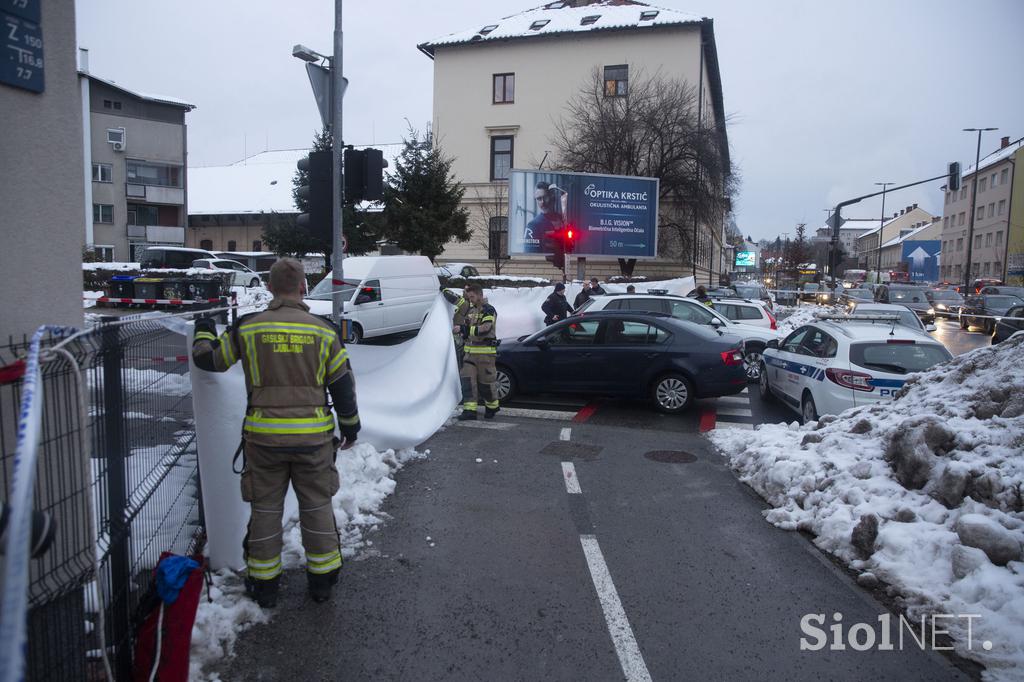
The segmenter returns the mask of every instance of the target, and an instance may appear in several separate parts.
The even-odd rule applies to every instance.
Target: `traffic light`
[[[947,185],[949,191],[958,191],[961,187],[961,168],[959,162],[950,162],[948,168],[948,180]]]
[[[332,163],[332,151],[313,152],[298,161],[297,168],[306,173],[306,184],[299,187],[296,194],[307,202],[306,212],[299,215],[296,220],[296,224],[307,229],[312,234],[328,241],[332,240],[333,230],[333,187],[334,177]]]
[[[369,148],[360,150],[348,146],[344,151],[345,197],[346,202],[371,201],[380,201],[383,197],[383,169],[387,167],[387,163],[383,158],[383,154],[381,150]]]
[[[574,253],[578,239],[578,231],[571,225],[563,230],[564,253],[569,254]]]
[[[542,238],[542,249],[545,251],[552,251],[551,255],[546,256],[546,260],[552,263],[555,268],[559,270],[564,270],[565,266],[565,260],[566,244],[564,236],[561,230],[546,231]]]

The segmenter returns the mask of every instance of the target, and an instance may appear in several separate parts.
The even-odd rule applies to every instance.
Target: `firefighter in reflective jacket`
[[[499,402],[497,397],[495,364],[497,344],[496,333],[496,311],[483,296],[481,287],[474,282],[466,286],[465,296],[470,305],[461,328],[462,335],[465,340],[465,355],[460,373],[463,395],[463,411],[458,420],[477,420],[478,399],[483,398],[485,407],[485,418],[493,418],[499,410]]]
[[[336,458],[335,419],[325,396],[330,393],[346,449],[355,441],[360,427],[353,378],[346,351],[335,328],[323,319],[310,314],[302,299],[306,279],[300,262],[287,258],[278,260],[270,270],[269,287],[274,296],[267,309],[244,317],[218,337],[212,319],[197,320],[192,351],[195,365],[202,370],[224,372],[238,360],[243,362],[248,401],[243,428],[244,468],[241,474],[241,498],[250,504],[250,519],[243,544],[248,573],[246,588],[261,607],[275,606],[282,569],[282,517],[285,495],[290,481],[299,501],[302,541],[305,548],[308,589],[315,602],[327,601],[342,564],[339,540],[331,499],[340,486]]]
[[[461,329],[466,319],[466,314],[469,309],[469,303],[465,295],[460,296],[446,289],[442,288],[442,293],[446,300],[454,306],[452,323],[453,327],[453,339],[455,347],[457,360],[457,366],[461,369],[464,357],[464,341]]]

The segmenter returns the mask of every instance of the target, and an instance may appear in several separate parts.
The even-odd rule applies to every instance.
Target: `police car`
[[[816,421],[821,414],[838,414],[849,408],[891,399],[904,384],[909,374],[923,371],[952,357],[946,348],[927,334],[900,325],[897,315],[818,315],[814,322],[797,328],[783,340],[769,342],[762,356],[759,390],[762,400],[777,399],[800,414],[804,423]]]

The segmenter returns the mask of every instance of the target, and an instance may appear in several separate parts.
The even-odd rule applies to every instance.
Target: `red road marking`
[[[597,410],[599,405],[595,402],[591,402],[579,410],[573,418],[571,422],[578,423],[585,423]]]
[[[714,408],[702,408],[700,414],[700,426],[699,428],[700,432],[706,432],[715,429],[716,423],[716,412]]]

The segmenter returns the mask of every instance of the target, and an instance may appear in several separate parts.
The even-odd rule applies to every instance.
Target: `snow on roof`
[[[79,75],[102,83],[144,100],[181,107],[189,111],[195,109],[196,105],[176,97],[146,93],[127,87],[112,80],[108,80],[87,72],[79,71]]]
[[[256,214],[261,212],[296,213],[297,209],[294,202],[292,180],[297,170],[298,161],[309,154],[310,149],[267,150],[225,166],[201,166],[188,168],[189,215],[245,214]],[[381,150],[390,170],[395,169],[395,158],[404,146],[399,143],[370,145]]]
[[[1024,145],[1024,136],[1010,143],[1007,147],[996,150],[980,160],[980,166],[982,170],[1007,159],[1011,156]],[[962,172],[964,178],[974,173],[974,165],[972,165]]]
[[[703,18],[694,14],[652,6],[632,0],[569,0],[552,2],[502,19],[494,23],[446,35],[418,46],[420,50],[432,57],[436,47],[498,40],[521,39],[544,35],[591,32],[618,29],[641,29],[653,26],[700,24]]]
[[[932,226],[935,223],[927,223],[914,229],[904,236],[898,236],[886,242],[882,246],[882,248],[898,244],[902,242],[910,239],[920,232]]]

